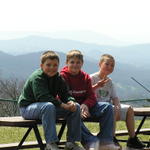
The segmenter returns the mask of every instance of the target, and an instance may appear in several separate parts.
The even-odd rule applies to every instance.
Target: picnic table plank
[[[136,108],[137,107],[133,108],[134,110],[134,114],[140,116],[146,116],[144,115],[149,116],[150,116],[150,107],[146,107]]]

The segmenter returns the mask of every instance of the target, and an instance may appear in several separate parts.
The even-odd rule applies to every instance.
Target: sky
[[[150,4],[150,0],[0,0],[0,33],[1,38],[5,36],[5,32],[53,32],[66,31],[87,30],[92,31],[112,37],[117,39],[121,39],[125,41],[150,42],[150,10],[149,8]]]

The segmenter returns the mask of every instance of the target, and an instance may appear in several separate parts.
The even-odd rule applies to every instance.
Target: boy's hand
[[[66,102],[68,103],[66,104],[70,106],[70,110],[71,112],[75,112],[77,108],[76,105],[76,103],[72,101],[68,101],[70,102]]]
[[[97,90],[95,89],[100,88],[104,86],[110,79],[111,78],[105,77],[92,86],[93,90]]]
[[[105,79],[101,79],[101,80],[97,82],[97,87],[102,87],[111,79],[109,78],[103,78]]]
[[[73,102],[74,103],[70,102],[72,103],[68,102],[67,104],[63,103],[62,102],[61,107],[65,109],[66,110],[68,110],[72,112],[76,111],[76,104]]]
[[[83,104],[80,106],[81,114],[81,118],[84,118],[82,119],[90,117],[89,109],[87,105]]]

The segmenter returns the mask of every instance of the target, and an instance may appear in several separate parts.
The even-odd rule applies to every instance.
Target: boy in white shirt
[[[113,104],[114,106],[114,111],[115,119],[116,121],[120,120],[124,120],[126,123],[127,128],[129,133],[129,138],[127,142],[127,146],[133,148],[142,148],[146,146],[138,139],[135,134],[134,117],[134,113],[133,109],[130,105],[120,104],[120,102],[115,90],[112,80],[107,76],[113,72],[115,64],[115,60],[112,55],[106,54],[105,54],[101,56],[99,64],[100,69],[99,72],[97,72],[93,74],[90,75],[92,80],[92,86],[94,91],[96,95],[97,101],[109,102]],[[114,142],[118,143],[117,142],[117,140],[115,137],[115,130],[114,133]]]

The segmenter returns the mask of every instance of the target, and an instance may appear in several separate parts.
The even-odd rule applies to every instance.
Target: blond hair
[[[53,60],[54,59],[58,60],[59,63],[59,57],[57,53],[53,51],[49,50],[47,51],[46,51],[42,54],[40,58],[41,62],[41,64],[45,63],[46,60],[49,59]]]
[[[74,58],[77,58],[83,62],[83,54],[78,50],[72,50],[68,52],[66,56],[66,61],[67,63],[70,59]]]
[[[110,59],[114,62],[115,65],[115,60],[113,56],[109,54],[103,54],[100,59],[100,63],[99,61],[100,65],[103,61],[107,60],[111,60]]]

